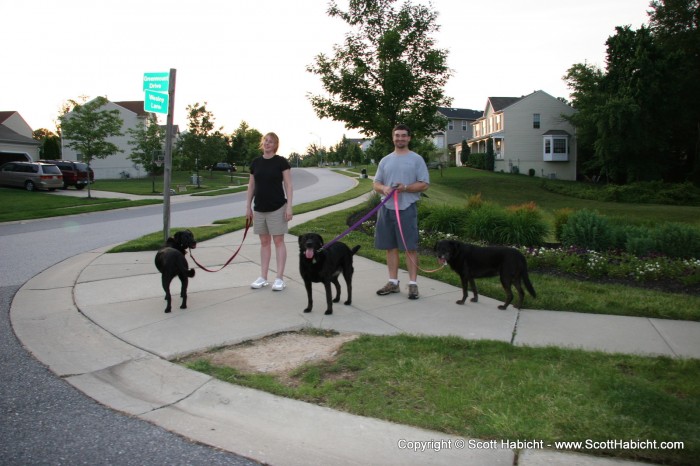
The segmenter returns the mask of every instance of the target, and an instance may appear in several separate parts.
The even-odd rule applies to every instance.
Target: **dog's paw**
[[[469,301],[474,302],[478,302],[478,298],[476,297],[473,298]]]
[[[329,309],[325,311],[324,315],[329,315],[333,314],[333,310],[331,309]]]
[[[187,305],[184,304],[180,306],[180,309],[187,309]]]
[[[465,301],[465,299],[460,299],[462,300],[458,300],[457,299],[456,304],[461,305],[463,305]]]
[[[164,312],[165,313],[169,313],[171,312],[171,308],[166,308]]]
[[[312,308],[309,307],[309,308],[304,309],[303,312],[306,313],[310,313],[312,309]]]
[[[334,303],[338,303],[340,301],[340,297],[338,297],[334,299],[333,300]]]
[[[349,305],[351,304],[351,300],[348,300],[344,302],[344,305]]]
[[[498,309],[502,310],[506,310],[508,306],[506,305],[498,305]]]

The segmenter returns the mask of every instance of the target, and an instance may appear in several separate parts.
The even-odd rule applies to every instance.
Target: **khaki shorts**
[[[269,212],[262,212],[254,211],[253,222],[253,230],[254,234],[263,235],[285,235],[288,231],[288,223],[285,218],[286,205],[285,203],[283,206],[275,211]]]

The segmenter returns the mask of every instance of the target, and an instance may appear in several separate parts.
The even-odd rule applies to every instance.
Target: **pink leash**
[[[240,250],[246,237],[251,224],[250,220],[246,217],[246,222],[244,234],[241,244],[239,246],[232,256],[230,257],[226,263],[216,270],[211,270],[205,267],[198,262],[192,254],[192,250],[190,248],[190,255],[192,259],[199,268],[208,272],[217,272],[221,270],[231,263],[235,257],[236,257]]]
[[[393,194],[395,211],[400,234],[405,250],[408,251],[405,238],[403,233],[401,221],[400,219],[398,197],[398,190],[395,190]],[[433,273],[439,271],[447,264],[443,263],[438,269],[428,270],[424,269],[419,266],[413,259],[411,255],[406,254],[406,257],[420,270],[425,273]]]

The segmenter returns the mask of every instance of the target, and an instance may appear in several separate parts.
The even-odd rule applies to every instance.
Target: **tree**
[[[469,160],[469,156],[471,152],[470,148],[466,140],[467,139],[463,139],[461,144],[460,161],[462,165],[466,165],[467,164]]]
[[[487,141],[487,149],[485,161],[485,169],[488,171],[494,171],[495,161],[494,149],[493,142],[493,138],[488,138]]]
[[[700,184],[700,88],[696,85],[700,80],[700,35],[698,15],[700,0],[664,0],[651,2],[650,26],[634,30],[627,26],[616,28],[616,34],[606,40],[607,52],[605,72],[586,64],[574,64],[564,77],[572,90],[572,105],[578,112],[568,119],[576,126],[579,152],[580,173],[592,176],[605,176],[609,181],[620,183],[656,179],[673,182],[690,179]]]
[[[48,129],[42,128],[33,131],[32,138],[42,143],[39,150],[40,152],[40,159],[55,160],[61,158],[60,137]]]
[[[181,137],[178,144],[178,149],[181,159],[182,168],[194,170],[198,173],[201,168],[209,166],[221,161],[226,157],[227,147],[225,136],[218,130],[214,129],[215,116],[206,109],[207,102],[201,104],[197,103],[187,106],[188,120],[188,130]]]
[[[149,113],[145,121],[140,121],[135,128],[129,128],[127,131],[131,138],[128,143],[134,147],[131,153],[128,157],[136,163],[148,168],[149,171],[152,175],[158,172],[158,167],[156,163],[156,154],[162,155],[165,140],[166,132],[165,128],[158,124],[157,116],[153,113]]]
[[[334,46],[334,56],[317,55],[313,64],[307,67],[307,71],[319,76],[328,96],[308,95],[317,116],[344,122],[347,128],[358,129],[364,134],[391,144],[393,127],[398,123],[408,124],[415,137],[428,136],[445,125],[445,119],[437,114],[437,107],[450,105],[452,100],[445,96],[443,88],[452,72],[447,66],[447,50],[436,48],[432,35],[440,29],[436,22],[437,13],[428,6],[412,5],[409,0],[396,10],[393,5],[397,0],[354,0],[349,2],[349,11],[341,11],[334,0],[329,3],[328,16],[342,19],[354,30],[346,35],[344,46]]]
[[[263,154],[260,145],[263,134],[256,129],[250,127],[247,122],[241,121],[240,125],[231,136],[232,142],[231,152],[233,160],[239,163],[247,166],[255,158]]]
[[[110,102],[104,97],[98,97],[83,104],[76,104],[71,112],[60,116],[62,135],[66,145],[82,155],[82,159],[88,166],[89,171],[92,159],[102,159],[122,151],[113,143],[106,139],[110,137],[123,136],[121,130],[123,123],[118,110],[99,110]],[[88,184],[88,197],[91,197],[90,184]]]

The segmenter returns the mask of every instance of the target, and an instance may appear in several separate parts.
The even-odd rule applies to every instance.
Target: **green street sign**
[[[168,92],[169,82],[169,72],[155,72],[153,73],[144,73],[143,86],[144,91]]]
[[[145,93],[144,107],[144,111],[149,112],[157,113],[168,114],[169,100],[169,96],[167,93],[157,92],[146,90]]]

